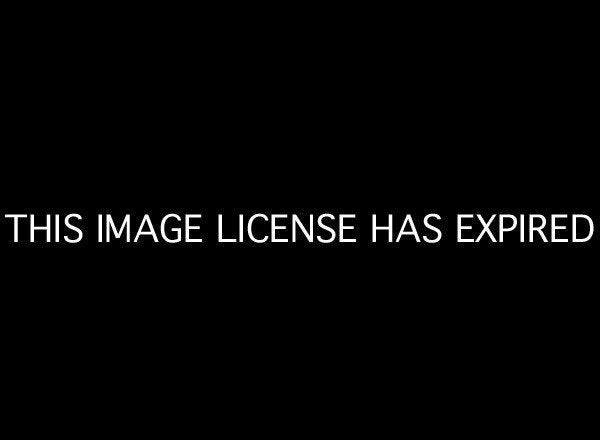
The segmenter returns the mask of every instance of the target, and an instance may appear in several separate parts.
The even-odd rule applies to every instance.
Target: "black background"
[[[318,247],[271,246],[259,248],[178,247],[14,246],[3,240],[3,324],[11,413],[22,416],[37,408],[53,426],[82,420],[88,426],[108,427],[114,421],[133,420],[135,426],[174,430],[187,421],[203,426],[207,419],[226,429],[273,428],[281,422],[288,433],[328,420],[331,430],[401,428],[407,419],[427,430],[473,428],[481,421],[488,430],[511,429],[515,422],[532,421],[531,427],[573,428],[573,413],[582,421],[588,412],[585,398],[593,392],[593,342],[597,335],[594,275],[597,241],[586,245],[518,246],[461,246],[455,243],[453,219],[457,213],[585,213],[597,219],[593,154],[597,94],[591,30],[580,17],[549,20],[539,15],[451,11],[310,14],[237,10],[218,15],[211,11],[153,15],[120,13],[100,20],[99,12],[63,22],[29,12],[7,34],[3,63],[3,109],[2,212],[42,213],[151,212],[201,213],[209,218],[219,212],[355,212],[361,214],[361,244]],[[440,213],[447,222],[444,241],[438,246],[371,247],[365,221],[373,213]]]

